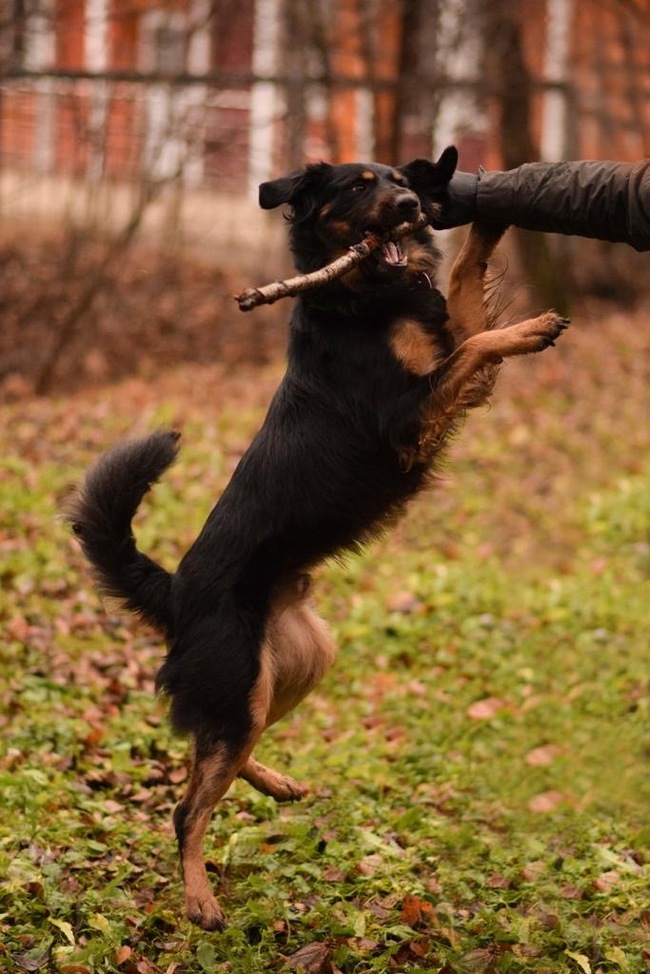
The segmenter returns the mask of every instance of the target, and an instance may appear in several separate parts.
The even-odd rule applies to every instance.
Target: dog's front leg
[[[454,263],[450,274],[447,301],[447,309],[449,317],[446,327],[452,334],[457,347],[469,337],[485,330],[488,326],[485,305],[485,277],[488,261],[506,229],[505,226],[474,223]]]
[[[423,398],[421,406],[421,424],[419,440],[414,448],[401,450],[401,463],[407,470],[415,461],[430,463],[439,451],[446,439],[466,410],[489,400],[500,362],[507,357],[538,352],[551,345],[566,327],[569,322],[551,311],[540,316],[499,330],[482,332],[469,338],[434,372],[427,377],[427,393]]]
[[[552,345],[570,322],[554,312],[549,311],[533,319],[529,319],[502,329],[481,332],[468,338],[430,377],[434,400],[443,408],[450,408],[460,397],[467,384],[482,367],[499,364],[504,358],[538,352]]]

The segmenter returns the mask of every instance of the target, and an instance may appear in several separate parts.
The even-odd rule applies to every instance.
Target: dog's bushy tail
[[[84,483],[68,505],[65,515],[81,544],[82,550],[92,566],[96,583],[103,594],[120,599],[125,606],[159,629],[170,635],[173,627],[170,596],[172,575],[137,549],[131,526],[132,519],[144,495],[176,458],[180,434],[174,431],[161,430],[143,439],[119,445],[102,455],[88,473]]]

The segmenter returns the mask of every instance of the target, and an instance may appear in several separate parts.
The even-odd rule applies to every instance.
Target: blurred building
[[[498,136],[499,91],[529,84],[531,143],[541,158],[637,158],[650,154],[650,15],[647,0],[528,0],[508,4],[520,30],[526,77],[506,73],[505,58],[498,81],[486,66],[486,36],[496,37],[493,4],[491,36],[481,28],[491,6],[483,0],[392,0],[335,0],[331,3],[301,0],[13,0],[13,11],[1,29],[0,151],[2,169],[115,181],[179,179],[184,185],[237,193],[252,192],[260,181],[309,160],[367,158],[400,161],[419,155],[432,155],[452,141],[459,145],[464,168],[501,166],[504,152]]]

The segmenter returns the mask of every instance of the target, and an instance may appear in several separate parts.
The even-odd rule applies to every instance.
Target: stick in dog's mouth
[[[270,304],[282,298],[293,296],[325,285],[341,277],[372,254],[380,250],[383,261],[389,266],[398,268],[407,266],[407,258],[398,241],[403,237],[415,233],[429,224],[429,219],[424,213],[413,223],[402,223],[391,232],[391,239],[385,240],[372,232],[359,243],[350,247],[347,253],[321,268],[315,271],[285,280],[277,281],[259,288],[249,288],[234,296],[241,311],[248,311],[262,304]]]

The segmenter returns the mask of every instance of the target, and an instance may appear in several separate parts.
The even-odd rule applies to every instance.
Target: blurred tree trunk
[[[389,164],[396,165],[405,162],[404,153],[405,130],[408,118],[417,109],[419,102],[418,94],[422,85],[422,67],[420,63],[420,53],[426,8],[432,6],[430,0],[403,0],[401,19],[400,44],[392,131],[389,150]],[[418,85],[418,75],[421,79]]]
[[[539,159],[539,150],[532,133],[533,81],[524,54],[521,5],[513,0],[482,0],[486,76],[488,87],[494,94],[497,116],[497,132],[504,170],[508,170]],[[538,298],[545,305],[566,313],[569,308],[569,282],[560,262],[553,258],[547,238],[543,234],[515,230],[517,250],[523,272],[535,289]]]

